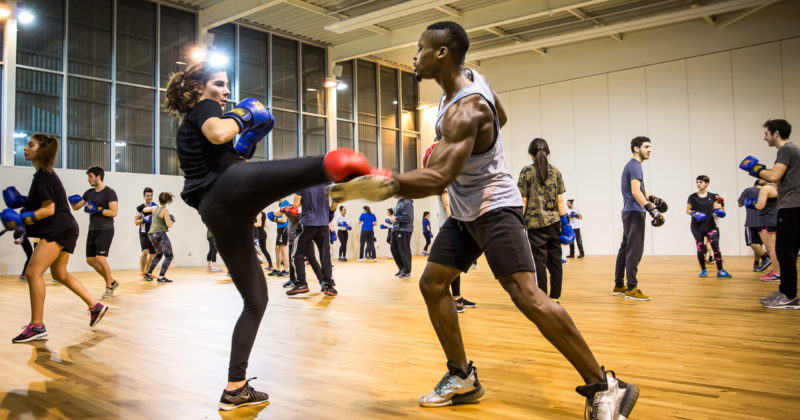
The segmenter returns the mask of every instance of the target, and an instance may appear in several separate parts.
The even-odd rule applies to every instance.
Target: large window
[[[154,54],[156,39],[156,4],[137,0],[118,0],[117,9],[117,80],[125,82],[151,86],[155,86],[155,65],[156,59]]]
[[[162,110],[170,77],[192,65],[194,50],[203,46],[197,36],[197,12],[179,4],[167,6],[158,1],[126,0],[24,0],[24,7],[35,13],[35,24],[20,26],[18,31],[16,81],[10,88],[15,92],[14,138],[2,141],[14,143],[15,165],[30,165],[24,160],[23,149],[31,133],[41,132],[58,137],[61,145],[56,167],[82,169],[94,164],[111,171],[181,175],[176,138],[180,121]],[[271,107],[277,124],[268,139],[259,143],[252,159],[291,158],[303,155],[323,155],[328,149],[328,93],[324,84],[328,73],[325,48],[242,26],[234,21],[208,30],[214,36],[209,52],[225,54],[229,62],[226,69],[232,94],[226,110],[232,109],[237,101],[250,96]],[[339,130],[349,147],[353,147],[356,139],[354,62],[350,62],[344,77],[350,80],[349,120],[340,122],[349,128]],[[372,161],[378,162],[379,123],[374,110]]]
[[[354,110],[354,77],[353,60],[337,64],[341,67],[340,85],[336,88],[337,106],[336,112],[337,120],[337,147],[344,148],[354,148],[354,125],[355,121]]]
[[[111,79],[111,56],[112,33],[111,29],[112,11],[112,0],[69,0],[68,51],[68,73],[107,79]]]
[[[154,127],[154,115],[153,110],[155,90],[130,86],[118,85],[116,102],[117,108],[116,135],[116,170],[122,172],[153,173]]]
[[[110,92],[111,84],[109,83],[73,77],[68,79],[67,124],[67,141],[65,145],[67,152],[67,168],[74,169],[85,169],[91,166],[96,165],[106,168],[110,168],[109,162],[110,116]]]
[[[39,132],[54,136],[61,137],[61,121],[63,76],[55,74],[18,68],[16,75],[15,137],[14,156],[15,165],[32,166],[31,162],[25,161],[23,150],[28,139],[28,135]],[[56,166],[60,167],[61,160],[59,155]]]

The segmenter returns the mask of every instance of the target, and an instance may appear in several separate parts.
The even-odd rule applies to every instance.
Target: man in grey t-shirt
[[[743,190],[738,199],[738,206],[746,208],[746,219],[744,225],[745,243],[754,251],[754,257],[753,272],[764,271],[771,263],[769,255],[764,251],[762,241],[758,233],[761,227],[760,215],[760,211],[754,207],[754,200],[758,200],[759,190],[758,186],[753,186]],[[760,182],[765,182],[760,180],[755,183],[756,185]]]
[[[664,219],[660,212],[666,210],[666,204],[660,199],[654,196],[648,196],[645,191],[641,162],[650,158],[651,150],[651,141],[648,137],[639,136],[631,140],[632,159],[626,164],[621,179],[621,187],[624,203],[622,212],[623,238],[617,255],[615,273],[615,282],[612,295],[617,296],[624,296],[626,299],[644,301],[651,299],[638,288],[638,282],[637,278],[638,266],[642,256],[644,243],[645,211],[649,212],[653,218],[652,226],[659,226],[664,223]],[[624,282],[627,276],[627,288]]]
[[[771,296],[760,299],[764,307],[775,309],[800,309],[800,300],[797,295],[797,255],[800,250],[800,147],[789,141],[791,126],[785,119],[771,119],[764,123],[764,139],[769,146],[778,148],[776,160],[772,169],[768,169],[755,158],[750,155],[741,162],[740,168],[747,171],[753,176],[778,185],[778,217],[776,233],[776,254],[781,271],[780,289]]]

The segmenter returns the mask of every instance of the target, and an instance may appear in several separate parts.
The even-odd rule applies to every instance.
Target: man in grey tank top
[[[394,195],[416,199],[440,194],[447,188],[452,214],[442,226],[432,246],[428,262],[419,283],[430,318],[447,358],[448,371],[432,392],[418,399],[421,406],[435,407],[474,402],[483,396],[484,391],[478,380],[476,370],[466,356],[460,330],[456,308],[448,287],[461,272],[466,272],[474,260],[484,252],[491,270],[517,306],[540,330],[545,337],[568,359],[586,383],[575,390],[587,398],[587,405],[594,418],[608,419],[628,416],[638,397],[638,387],[615,378],[612,372],[607,373],[597,362],[566,311],[537,287],[534,266],[522,215],[522,199],[505,161],[499,136],[501,126],[506,123],[506,115],[497,97],[481,75],[462,66],[470,41],[461,26],[453,22],[439,22],[429,26],[420,38],[414,64],[417,79],[434,79],[444,90],[436,126],[437,136],[441,139],[431,153],[424,168],[389,177],[369,175],[330,188],[331,199],[339,201],[361,198],[378,202]]]

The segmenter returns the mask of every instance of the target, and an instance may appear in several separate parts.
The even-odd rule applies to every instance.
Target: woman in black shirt
[[[688,196],[686,213],[692,216],[690,229],[695,240],[698,259],[701,269],[699,277],[708,277],[705,262],[705,249],[704,238],[708,238],[712,248],[717,270],[717,278],[731,278],[730,274],[723,269],[722,259],[719,244],[719,231],[714,217],[725,218],[724,200],[716,194],[707,191],[710,180],[706,175],[699,175],[696,180],[698,192]]]
[[[278,199],[307,187],[329,181],[340,182],[371,173],[372,169],[363,155],[348,149],[337,149],[322,157],[299,158],[273,161],[245,162],[243,157],[250,158],[258,142],[270,132],[275,121],[264,105],[254,99],[245,99],[233,110],[222,114],[230,93],[227,74],[223,69],[208,67],[201,62],[190,65],[185,71],[174,74],[168,83],[164,107],[167,112],[183,119],[177,134],[178,155],[185,182],[181,196],[185,202],[196,209],[214,237],[216,245],[230,272],[233,282],[244,301],[244,307],[234,329],[227,385],[217,406],[226,410],[267,401],[268,395],[254,390],[245,379],[249,356],[268,300],[265,276],[259,264],[253,244],[253,221],[262,209]],[[242,134],[234,145],[236,134]]]
[[[24,149],[25,159],[32,161],[36,171],[33,178],[27,199],[22,204],[21,218],[25,225],[28,236],[41,239],[34,250],[25,273],[28,282],[31,299],[31,321],[19,336],[11,340],[16,343],[45,339],[47,335],[43,320],[45,294],[44,273],[49,268],[54,279],[59,281],[84,300],[90,310],[90,326],[96,325],[102,318],[108,307],[94,300],[82,282],[67,271],[67,265],[70,255],[74,250],[78,235],[78,225],[70,211],[65,191],[59,177],[54,173],[53,168],[58,151],[58,140],[54,137],[41,134],[33,134]]]

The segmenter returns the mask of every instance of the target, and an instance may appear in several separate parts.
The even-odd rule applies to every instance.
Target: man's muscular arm
[[[460,172],[473,150],[479,129],[486,126],[487,119],[493,125],[493,115],[487,103],[478,95],[471,95],[448,108],[442,122],[442,138],[428,159],[428,167],[396,175],[394,178],[398,183],[397,195],[413,199],[441,194]]]

